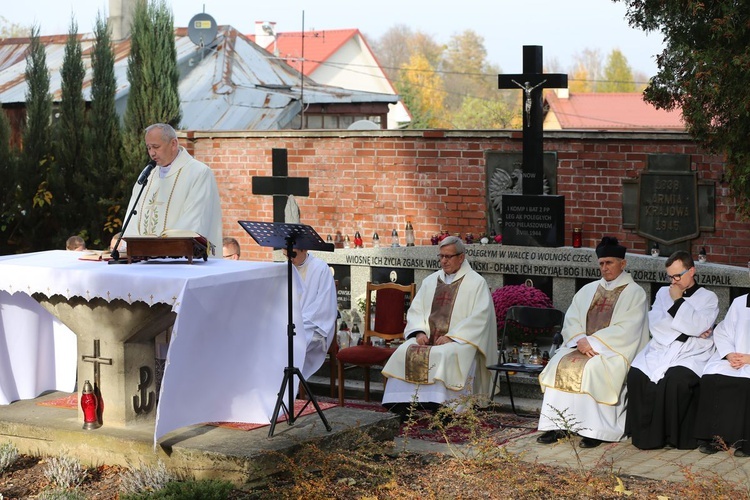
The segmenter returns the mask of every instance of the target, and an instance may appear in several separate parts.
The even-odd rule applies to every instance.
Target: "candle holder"
[[[573,229],[572,238],[572,244],[573,248],[581,248],[582,244],[582,228],[578,227],[577,227]]]

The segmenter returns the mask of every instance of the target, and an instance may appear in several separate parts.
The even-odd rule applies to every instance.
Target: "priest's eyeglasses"
[[[444,260],[442,259],[448,260],[461,254],[459,253],[455,253],[457,254],[449,254],[451,255],[445,254],[438,254],[437,256],[438,260]]]
[[[667,275],[667,278],[672,281],[678,282],[681,280],[682,276],[686,274],[690,269],[689,267],[688,269],[687,269],[681,273],[673,275]]]

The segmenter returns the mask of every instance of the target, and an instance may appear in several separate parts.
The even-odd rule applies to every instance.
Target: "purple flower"
[[[517,305],[544,308],[553,308],[552,300],[542,291],[534,287],[523,284],[524,285],[509,285],[496,289],[492,294],[497,319],[498,331],[502,331],[504,327],[507,310],[511,307]]]

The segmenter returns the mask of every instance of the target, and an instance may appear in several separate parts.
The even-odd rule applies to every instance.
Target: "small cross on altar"
[[[285,206],[289,195],[300,196],[309,196],[309,178],[305,177],[288,177],[287,149],[274,148],[272,151],[272,177],[256,176],[252,176],[252,194],[265,195],[273,195],[273,222],[285,222],[284,217]]]
[[[498,75],[498,89],[510,89],[519,88],[524,91],[523,134],[523,194],[543,195],[543,113],[542,92],[543,88],[567,88],[567,74],[544,74],[542,60],[542,46],[523,46],[523,74],[516,74]]]
[[[94,387],[95,391],[100,390],[100,365],[112,365],[112,358],[104,358],[100,357],[100,339],[94,339],[94,351],[93,355],[82,355],[82,362],[90,362],[94,364]]]

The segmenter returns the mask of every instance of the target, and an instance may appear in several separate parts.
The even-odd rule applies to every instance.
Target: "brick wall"
[[[272,221],[272,197],[251,195],[251,177],[271,175],[271,148],[288,148],[289,176],[310,178],[310,197],[297,198],[303,222],[312,226],[324,237],[339,232],[352,238],[358,229],[369,247],[377,230],[383,245],[389,245],[392,228],[397,228],[403,245],[403,230],[407,220],[412,220],[418,244],[429,244],[430,236],[443,230],[453,233],[483,233],[486,229],[485,151],[521,152],[523,140],[519,131],[308,131],[187,133],[183,141],[192,155],[214,168],[222,199],[225,235],[239,239],[245,259],[270,259],[270,251],[257,246],[235,221],[240,220]],[[716,232],[704,232],[692,242],[693,254],[705,245],[710,261],[745,266],[750,258],[750,223],[739,220],[734,211],[734,201],[722,180],[723,157],[710,155],[696,147],[686,134],[664,133],[618,133],[546,131],[544,150],[558,152],[558,193],[566,197],[566,238],[574,226],[584,227],[584,246],[594,246],[602,234],[615,235],[634,252],[646,253],[646,241],[632,230],[622,228],[622,178],[635,178],[647,165],[647,155],[654,153],[689,154],[700,180],[716,180]]]

